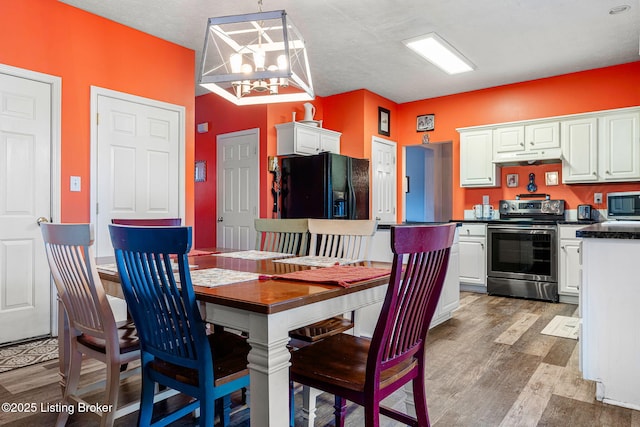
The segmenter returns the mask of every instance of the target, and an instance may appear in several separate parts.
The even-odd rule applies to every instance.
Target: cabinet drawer
[[[558,227],[559,229],[559,238],[560,240],[565,239],[578,239],[576,236],[576,231],[582,228],[586,227],[586,225],[580,225],[572,226],[566,225],[562,225]]]
[[[459,229],[459,234],[460,238],[463,238],[469,236],[483,237],[486,236],[486,224],[475,224],[463,223]]]

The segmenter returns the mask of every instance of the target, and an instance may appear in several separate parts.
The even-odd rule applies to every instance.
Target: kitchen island
[[[609,404],[640,410],[640,314],[638,307],[640,300],[640,281],[638,264],[640,260],[640,224],[636,222],[619,222],[594,224],[576,231],[576,237],[582,238],[582,262],[583,274],[580,292],[580,310],[582,321],[580,341],[581,357],[581,369],[585,379],[596,381],[596,398]]]

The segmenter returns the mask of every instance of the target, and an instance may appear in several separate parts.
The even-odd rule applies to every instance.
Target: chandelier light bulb
[[[235,53],[230,56],[230,61],[231,69],[233,73],[240,73],[242,70],[242,55],[238,53]]]
[[[264,49],[260,48],[257,48],[253,53],[253,55],[255,66],[256,71],[263,71],[265,68],[265,53]]]

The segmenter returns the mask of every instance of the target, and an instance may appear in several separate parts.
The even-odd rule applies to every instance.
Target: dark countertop
[[[458,227],[461,226],[460,222],[456,221],[451,221],[429,222],[415,222],[409,221],[399,224],[378,224],[377,229],[378,230],[387,230],[391,228],[391,226],[396,225],[431,225],[446,224],[452,222],[458,222]]]
[[[594,224],[576,231],[576,237],[585,238],[621,239],[640,239],[640,222],[622,221],[618,223],[607,222]]]
[[[489,220],[477,219],[454,219],[450,222],[469,223],[475,223],[498,224],[506,224],[510,223],[514,224],[519,223],[531,223],[530,221],[524,220],[505,220],[493,219]],[[593,220],[560,220],[555,222],[560,225],[585,225],[585,226],[598,223],[597,221]]]

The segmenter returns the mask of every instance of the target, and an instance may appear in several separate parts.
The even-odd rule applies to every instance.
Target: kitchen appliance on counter
[[[547,195],[525,194],[519,196],[514,200],[501,200],[499,206],[500,220],[491,222],[487,225],[488,254],[487,259],[487,292],[492,295],[512,296],[545,300],[556,302],[559,300],[557,279],[558,275],[557,232],[557,221],[565,219],[564,200],[553,200]],[[524,198],[536,198],[536,200],[521,200]]]
[[[577,214],[577,219],[580,220],[591,220],[592,218],[592,206],[587,204],[585,205],[578,205]]]
[[[640,220],[640,192],[614,192],[607,194],[607,219],[612,220]]]
[[[365,159],[359,159],[337,154],[325,152],[317,155],[286,157],[282,159],[282,203],[281,218],[365,219],[369,219],[369,161]]]

